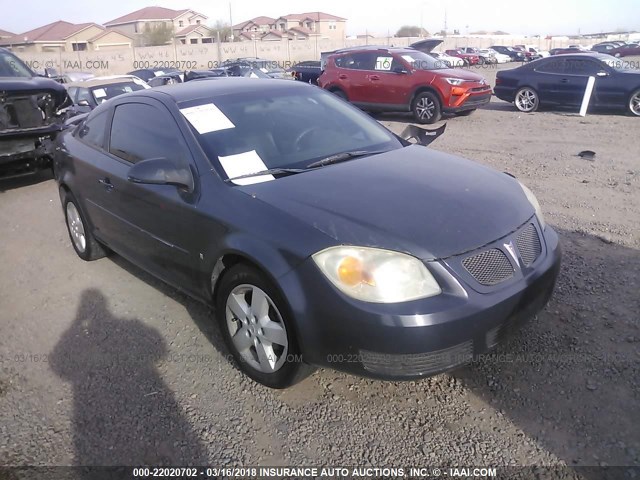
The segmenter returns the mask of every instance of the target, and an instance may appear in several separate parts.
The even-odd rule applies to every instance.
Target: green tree
[[[145,46],[159,46],[171,43],[174,37],[174,30],[173,25],[165,23],[162,23],[153,25],[151,24],[146,24],[143,33],[144,42]]]
[[[226,22],[221,20],[217,20],[210,28],[213,32],[213,38],[216,39],[219,33],[220,41],[223,42],[227,42],[231,41],[232,30],[230,24]]]
[[[429,32],[425,30],[418,26],[413,26],[405,25],[400,28],[396,33],[395,37],[412,37],[429,36]]]

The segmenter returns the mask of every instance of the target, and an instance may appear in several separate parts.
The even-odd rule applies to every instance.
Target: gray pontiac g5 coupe
[[[125,94],[104,103],[59,135],[53,167],[73,248],[83,260],[94,260],[112,251],[191,296],[213,306],[212,314],[240,368],[255,381],[278,389],[294,384],[319,366],[382,379],[415,379],[450,370],[495,347],[507,332],[542,309],[552,294],[561,259],[557,234],[545,222],[536,198],[524,185],[510,175],[403,140],[354,107],[331,94],[300,82],[233,78],[200,81]]]

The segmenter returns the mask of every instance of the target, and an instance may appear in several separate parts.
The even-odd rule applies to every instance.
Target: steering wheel
[[[299,134],[298,134],[293,143],[295,151],[301,151],[304,144],[303,142],[308,140],[308,137],[313,133],[321,129],[321,127],[316,126],[312,126],[305,129]]]

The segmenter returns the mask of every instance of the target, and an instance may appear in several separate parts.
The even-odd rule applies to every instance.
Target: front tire
[[[293,324],[286,304],[273,284],[258,270],[243,264],[239,264],[230,268],[220,281],[216,302],[216,316],[228,348],[242,371],[255,381],[271,388],[282,389],[299,382],[313,372],[314,368],[302,362]]]
[[[628,112],[631,116],[640,117],[640,88],[631,94],[628,105]]]
[[[432,124],[440,120],[441,116],[441,106],[439,98],[435,93],[429,92],[422,92],[415,97],[412,106],[412,110],[414,117],[419,124]]]
[[[518,110],[524,113],[531,113],[536,111],[539,107],[540,100],[538,94],[534,88],[528,87],[521,87],[516,94],[514,102],[515,105]]]
[[[67,228],[72,245],[78,256],[85,261],[92,261],[106,256],[105,248],[95,239],[84,216],[79,207],[77,201],[71,192],[65,190],[61,190],[61,194],[63,207]]]

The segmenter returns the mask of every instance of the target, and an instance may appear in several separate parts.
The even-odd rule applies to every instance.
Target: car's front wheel
[[[629,113],[634,116],[640,116],[640,88],[631,94],[629,101],[628,108]]]
[[[77,201],[71,192],[65,190],[61,190],[61,194],[66,223],[72,245],[78,256],[85,261],[92,261],[106,256],[106,250],[95,238],[91,232],[85,219],[77,203]]]
[[[256,269],[243,264],[239,264],[230,268],[220,281],[216,302],[216,315],[228,348],[242,371],[257,382],[272,388],[285,388],[298,382],[313,372],[313,368],[301,361],[301,354],[295,336],[293,323],[287,311],[287,306],[272,283]]]
[[[538,109],[539,105],[539,98],[537,92],[533,88],[529,87],[522,87],[516,94],[514,104],[519,111],[526,113],[534,112]]]
[[[431,124],[437,122],[441,117],[441,110],[440,101],[436,94],[431,92],[422,92],[415,97],[412,107],[412,110],[414,117],[418,123],[425,124]]]

